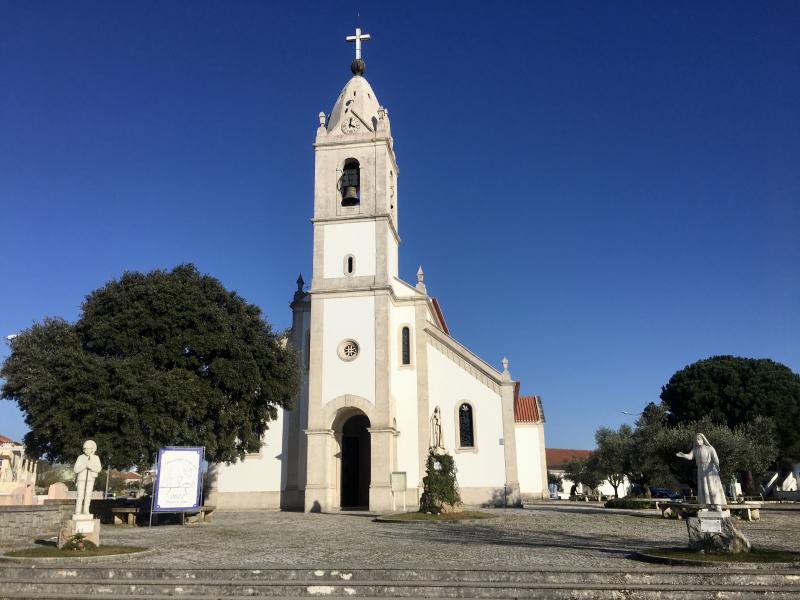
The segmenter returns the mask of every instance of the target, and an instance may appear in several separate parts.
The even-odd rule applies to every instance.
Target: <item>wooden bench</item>
[[[670,501],[672,502],[659,502],[657,507],[661,510],[663,518],[673,518],[684,519],[691,516],[696,516],[698,511],[706,507],[706,505],[678,502]],[[756,521],[760,520],[760,514],[761,502],[746,502],[726,505],[725,509],[730,511],[732,515],[736,515],[741,519],[745,521]]]
[[[111,512],[113,516],[113,525],[120,525],[124,522],[123,518],[126,514],[127,525],[132,526],[136,526],[136,517],[140,511],[139,507],[124,506],[122,507],[112,507]]]
[[[139,507],[127,506],[110,508],[113,516],[113,525],[121,525],[126,521],[128,526],[135,526],[137,515],[142,514],[146,516],[150,511],[142,511]],[[211,523],[213,519],[213,513],[216,507],[211,505],[204,505],[195,512],[186,512],[181,515],[181,523]],[[160,513],[154,513],[154,516]]]
[[[213,513],[216,507],[211,505],[202,505],[196,513],[185,513],[184,523],[211,523],[213,520]]]

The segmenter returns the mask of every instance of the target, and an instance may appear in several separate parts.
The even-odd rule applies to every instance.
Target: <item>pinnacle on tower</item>
[[[419,291],[426,292],[426,287],[424,283],[424,274],[421,264],[417,272],[417,279],[418,281],[416,287]]]

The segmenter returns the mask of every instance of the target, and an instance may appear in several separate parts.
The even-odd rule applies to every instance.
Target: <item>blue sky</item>
[[[365,44],[366,76],[390,114],[400,168],[401,275],[409,281],[422,263],[429,292],[440,299],[452,334],[497,367],[505,354],[523,392],[544,397],[547,446],[589,448],[599,425],[617,426],[658,396],[672,372],[713,354],[770,357],[800,372],[800,5],[796,2],[568,2],[564,3],[210,2],[139,2],[0,2],[0,334],[14,333],[51,314],[75,320],[84,295],[127,270],[148,270],[190,261],[261,307],[277,329],[290,325],[289,303],[298,272],[310,276],[313,144],[318,111],[328,112],[348,77],[353,48],[343,40],[354,29],[356,14],[373,39]],[[26,428],[14,403],[0,401],[0,433],[21,438]]]

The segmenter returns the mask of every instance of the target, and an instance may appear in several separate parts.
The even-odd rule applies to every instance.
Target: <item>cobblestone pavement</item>
[[[365,513],[313,514],[277,512],[216,512],[213,524],[187,526],[171,525],[131,528],[103,526],[102,542],[149,546],[156,550],[142,555],[116,559],[115,563],[170,567],[242,567],[331,568],[407,567],[450,568],[603,568],[629,570],[648,566],[625,558],[629,552],[659,546],[684,545],[687,539],[685,522],[663,519],[655,510],[639,511],[612,510],[566,502],[540,502],[524,509],[490,510],[497,518],[485,521],[399,524],[374,522],[374,516]],[[739,524],[740,528],[755,546],[797,550],[797,541],[800,537],[800,511],[762,510],[762,521]]]

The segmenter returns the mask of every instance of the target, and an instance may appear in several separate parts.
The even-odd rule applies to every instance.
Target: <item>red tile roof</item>
[[[543,419],[543,413],[541,405],[541,399],[535,395],[529,396],[517,396],[514,407],[515,422],[541,422]]]
[[[561,469],[565,463],[574,458],[586,459],[591,453],[591,450],[568,449],[546,448],[546,460],[548,469]]]
[[[7,444],[13,444],[22,445],[8,437],[1,434],[0,435],[0,443]]]
[[[437,299],[432,297],[431,299],[434,310],[444,332],[449,335],[450,333],[449,329],[447,325],[440,305]]]
[[[111,475],[116,478],[127,480],[139,480],[143,477],[139,474],[134,472],[124,471],[125,472],[114,470],[112,469]]]

